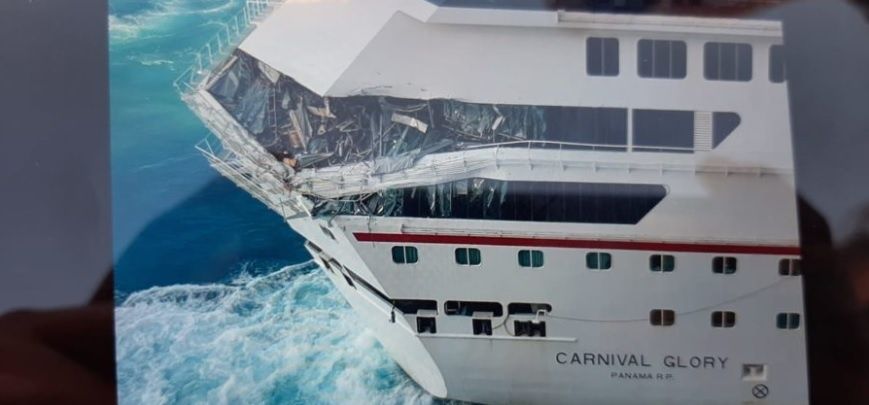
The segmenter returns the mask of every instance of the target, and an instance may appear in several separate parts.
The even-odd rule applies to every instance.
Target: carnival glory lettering
[[[623,353],[624,354],[610,353],[570,353],[560,352],[555,355],[556,363],[570,365],[593,366],[651,367],[654,365],[643,354]],[[728,357],[708,356],[697,356],[665,355],[660,364],[667,368],[700,369],[725,369]]]

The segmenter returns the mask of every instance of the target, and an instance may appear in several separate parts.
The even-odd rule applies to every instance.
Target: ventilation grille
[[[706,112],[696,111],[694,114],[694,147],[696,151],[708,151],[712,149],[712,112]]]

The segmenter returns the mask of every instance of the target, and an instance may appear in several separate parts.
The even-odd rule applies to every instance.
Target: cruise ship
[[[268,206],[305,239],[310,254],[407,375],[434,397],[483,403],[730,404],[799,404],[808,402],[805,321],[782,29],[780,21],[677,15],[639,15],[548,6],[550,1],[450,0],[250,0],[176,83],[185,101],[212,132],[198,147],[216,170]]]

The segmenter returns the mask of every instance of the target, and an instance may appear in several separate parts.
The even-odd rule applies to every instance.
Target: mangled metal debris
[[[451,100],[411,100],[380,96],[320,97],[293,80],[239,50],[207,90],[275,157],[288,150],[297,158],[300,168],[319,167],[367,161],[374,162],[375,172],[383,173],[412,166],[415,160],[428,153],[458,149],[470,145],[521,140],[543,139],[546,129],[543,107],[476,104]]]
[[[304,184],[291,185],[297,170],[364,163],[367,174],[372,176],[393,173],[410,168],[422,157],[432,153],[447,152],[475,146],[497,144],[507,147],[551,147],[624,149],[627,142],[627,110],[623,108],[503,105],[476,103],[447,99],[417,100],[371,95],[340,97],[322,97],[286,76],[238,50],[235,55],[208,86],[208,91],[263,147],[285,166],[287,172],[283,177],[288,190],[305,190]],[[309,192],[304,194],[315,204],[314,215],[395,215],[429,217],[450,217],[472,215],[484,218],[501,215],[501,207],[506,207],[507,183],[491,180],[474,179],[408,189],[389,189],[371,194],[329,199]],[[477,207],[475,212],[455,213],[453,201],[465,201],[455,207]],[[512,193],[522,193],[521,185],[514,185]]]

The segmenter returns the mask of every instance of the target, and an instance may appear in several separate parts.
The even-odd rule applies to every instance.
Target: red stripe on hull
[[[683,252],[781,255],[794,256],[801,255],[799,246],[740,245],[658,242],[564,239],[528,238],[449,235],[383,233],[353,233],[358,242],[368,242],[415,243],[469,245],[509,246],[530,247],[572,248],[618,250],[635,250],[665,252]]]

